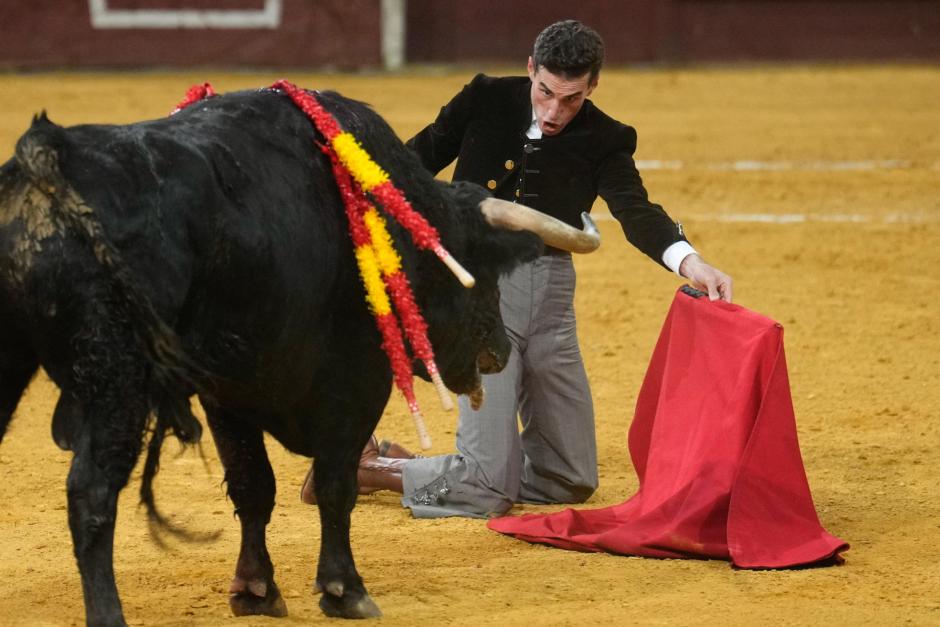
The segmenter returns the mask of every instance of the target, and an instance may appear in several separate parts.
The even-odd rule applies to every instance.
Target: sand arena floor
[[[937,492],[940,422],[940,66],[887,66],[605,71],[594,99],[603,109],[639,128],[638,157],[650,194],[680,220],[707,259],[736,277],[735,301],[783,322],[794,402],[805,465],[823,525],[853,545],[842,567],[770,572],[736,571],[723,561],[660,560],[576,553],[527,544],[495,534],[475,520],[414,521],[390,493],[363,497],[354,513],[353,546],[361,574],[390,625],[739,624],[940,624],[940,500]],[[139,470],[121,499],[114,564],[127,618],[133,625],[284,625],[324,623],[311,590],[319,537],[317,513],[296,498],[308,462],[269,443],[281,491],[269,530],[269,547],[291,615],[285,619],[232,619],[226,593],[237,553],[238,527],[221,486],[222,471],[208,434],[204,441],[205,460],[168,442],[156,487],[158,500],[175,520],[195,530],[222,532],[218,542],[160,549],[149,539],[144,512],[136,507]],[[0,625],[67,625],[83,623],[82,595],[67,528],[64,484],[71,455],[56,449],[48,432],[57,389],[40,373],[28,391],[0,449]],[[678,281],[626,245],[616,222],[600,221],[605,243],[596,254],[578,259],[580,336],[597,408],[601,486],[588,506],[618,504],[637,489],[625,444],[633,407],[654,341]],[[268,85],[279,75],[201,73],[0,75],[0,154],[9,155],[33,113],[45,108],[56,123],[129,122],[165,115],[193,83],[210,79],[219,91]],[[405,138],[432,119],[441,105],[473,75],[469,70],[388,76],[290,75],[305,87],[335,89],[373,104]],[[429,386],[418,389],[438,454],[452,451],[456,417],[441,411]],[[413,447],[416,440],[404,405],[396,394],[378,431]],[[554,509],[521,506],[516,512]]]

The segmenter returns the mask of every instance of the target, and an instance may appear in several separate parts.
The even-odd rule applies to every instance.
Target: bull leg
[[[387,359],[376,345],[359,345],[351,342],[343,347],[345,355],[359,355],[359,362],[347,361],[344,369],[335,365],[315,378],[320,385],[310,393],[316,401],[308,411],[319,419],[308,421],[310,450],[314,458],[313,469],[314,488],[321,522],[321,540],[315,589],[322,593],[319,604],[325,615],[349,618],[369,618],[381,616],[381,612],[368,593],[354,563],[350,542],[351,513],[357,498],[357,471],[361,453],[382,414],[391,389],[391,374],[387,368]],[[345,338],[357,338],[362,342],[368,337],[352,329],[340,329],[336,335]],[[354,323],[365,324],[365,320],[350,319]],[[383,372],[387,373],[383,381],[378,374]],[[375,376],[361,376],[362,373],[375,373]]]
[[[97,626],[125,625],[122,609],[114,577],[113,562],[113,545],[118,495],[126,483],[139,453],[147,412],[146,401],[124,398],[122,411],[103,411],[101,407],[89,406],[73,447],[74,455],[67,481],[68,519],[76,558],[81,576],[87,624]]]
[[[381,616],[381,612],[364,587],[362,579],[355,567],[350,544],[350,530],[351,512],[355,504],[357,492],[356,475],[359,455],[367,435],[356,445],[345,447],[342,455],[323,454],[314,461],[314,481],[321,522],[321,547],[318,564],[317,589],[323,593],[320,600],[320,606],[323,612],[329,616],[349,618],[368,618]]]
[[[209,425],[224,468],[228,492],[241,525],[241,546],[235,574],[230,587],[230,607],[235,616],[251,615],[286,616],[288,612],[274,579],[274,568],[266,547],[266,526],[270,520],[276,490],[274,474],[270,465],[260,429],[219,408],[207,406],[206,411]]]

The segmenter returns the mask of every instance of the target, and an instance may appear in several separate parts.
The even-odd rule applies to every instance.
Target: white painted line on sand
[[[685,168],[683,161],[671,160],[636,160],[635,163],[639,170],[680,170]]]
[[[893,212],[877,216],[853,213],[782,213],[778,214],[764,213],[689,213],[681,216],[683,220],[710,222],[788,224],[796,224],[810,222],[851,223],[914,224],[940,223],[940,211],[923,211],[919,212]],[[590,215],[597,220],[604,221],[616,220],[608,211],[598,211]]]
[[[913,163],[906,160],[888,159],[886,160],[864,160],[834,161],[821,160],[805,161],[776,161],[742,160],[723,162],[686,163],[680,160],[637,160],[636,165],[639,170],[666,170],[705,169],[715,171],[754,172],[755,171],[868,171],[902,169],[912,168]],[[940,163],[934,163],[933,169],[940,168]]]

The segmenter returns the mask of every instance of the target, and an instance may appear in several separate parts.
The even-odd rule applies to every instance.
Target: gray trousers
[[[450,516],[489,517],[503,514],[516,502],[539,503],[576,503],[585,501],[595,490],[598,482],[593,403],[577,339],[574,309],[575,273],[570,255],[544,256],[521,266],[500,281],[501,312],[513,348],[507,366],[501,373],[483,376],[486,395],[482,409],[473,412],[466,397],[459,397],[459,420],[456,444],[459,453],[411,460],[403,466],[403,503],[418,519]]]

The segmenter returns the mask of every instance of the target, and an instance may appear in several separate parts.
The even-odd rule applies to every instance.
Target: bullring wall
[[[55,68],[123,68],[213,66],[224,67],[333,67],[344,70],[381,65],[378,0],[6,0],[0,6],[0,66],[24,69]]]
[[[405,6],[403,46],[406,63],[522,63],[539,28],[553,20],[573,16],[597,27],[608,42],[608,63],[656,63],[722,61],[940,59],[940,0],[924,0],[404,0],[13,0],[0,3],[0,69],[188,67],[290,67],[351,69],[383,66],[382,6]]]
[[[733,61],[940,59],[940,2],[931,0],[596,0],[576,2],[569,0],[476,0],[468,3],[457,0],[408,0],[408,48],[410,61],[458,62],[466,59],[499,61],[525,59],[534,38],[544,24],[571,16],[592,25],[602,33],[608,48],[607,60],[611,63],[651,63]]]

